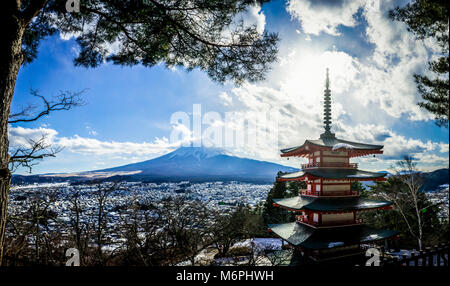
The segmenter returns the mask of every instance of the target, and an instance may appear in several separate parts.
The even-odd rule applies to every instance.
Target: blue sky
[[[99,169],[150,159],[175,149],[182,141],[172,140],[171,134],[176,130],[187,136],[185,142],[192,140],[192,126],[174,125],[170,118],[176,112],[184,112],[192,116],[193,104],[201,104],[202,114],[213,112],[218,116],[213,123],[224,130],[229,127],[223,120],[227,111],[242,114],[255,123],[255,134],[267,133],[266,126],[257,122],[257,115],[275,112],[279,121],[277,134],[269,133],[269,140],[261,140],[254,144],[227,147],[229,152],[241,156],[298,166],[300,159],[287,161],[279,157],[279,149],[302,144],[305,139],[315,139],[324,131],[321,123],[325,68],[329,66],[333,107],[333,130],[339,138],[385,145],[385,155],[367,158],[357,159],[362,168],[370,170],[385,170],[404,154],[410,154],[417,158],[421,169],[426,170],[448,167],[449,130],[435,125],[430,114],[416,105],[420,98],[417,94],[412,76],[416,72],[426,72],[426,63],[440,52],[432,39],[417,41],[406,29],[405,25],[387,19],[387,11],[397,5],[403,5],[405,1],[357,1],[320,1],[293,0],[269,2],[262,7],[253,7],[243,15],[246,23],[257,25],[259,29],[279,33],[280,39],[278,59],[264,81],[237,87],[230,83],[220,84],[213,82],[201,71],[187,72],[179,67],[168,69],[162,64],[149,69],[141,66],[123,67],[106,63],[95,69],[75,67],[72,61],[79,49],[72,35],[56,35],[41,42],[37,60],[21,69],[17,81],[12,107],[12,112],[29,103],[39,103],[28,93],[31,86],[46,96],[57,95],[60,90],[76,91],[86,88],[85,99],[87,104],[72,110],[56,112],[36,122],[10,126],[11,148],[25,144],[25,138],[36,138],[46,133],[49,144],[64,148],[55,158],[47,159],[33,168],[33,173],[75,172]],[[236,132],[247,132],[242,128],[237,127]],[[22,168],[17,173],[27,173]]]

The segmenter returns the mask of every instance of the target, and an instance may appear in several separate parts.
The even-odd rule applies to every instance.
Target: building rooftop
[[[383,180],[387,173],[382,173],[366,171],[350,168],[341,169],[339,168],[318,168],[314,169],[307,169],[300,171],[290,173],[286,173],[280,172],[277,177],[277,181],[286,181],[303,180],[307,177],[312,179],[317,178],[329,179],[346,180],[354,181],[375,180]]]
[[[370,242],[389,238],[398,234],[398,231],[386,230],[381,230],[363,225],[358,225],[327,229],[317,229],[295,222],[291,223],[279,224],[270,224],[269,229],[281,238],[293,245],[311,249],[328,249],[338,247]]]
[[[342,151],[344,150],[349,152],[349,156],[352,157],[361,156],[371,154],[381,154],[382,152],[383,145],[378,145],[368,144],[350,141],[345,140],[336,138],[333,134],[325,136],[322,135],[320,139],[314,140],[306,140],[302,145],[289,148],[281,149],[281,157],[296,156],[305,156],[316,150]]]
[[[392,202],[372,200],[358,197],[329,198],[322,198],[320,197],[316,198],[310,197],[296,196],[296,197],[280,199],[274,199],[274,203],[278,206],[286,208],[295,211],[306,210],[326,212],[337,212],[359,210],[364,210],[382,208],[392,205]]]

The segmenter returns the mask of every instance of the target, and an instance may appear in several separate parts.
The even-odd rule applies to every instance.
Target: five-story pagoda
[[[331,95],[329,87],[328,69],[327,68],[326,87],[324,97],[324,116],[325,132],[316,140],[306,140],[303,145],[281,150],[281,157],[290,157],[295,156],[308,158],[308,163],[302,165],[302,170],[294,173],[278,173],[277,181],[305,181],[307,188],[299,191],[299,196],[283,199],[274,199],[274,205],[297,213],[296,221],[291,223],[269,225],[268,229],[301,251],[305,256],[317,261],[330,260],[360,254],[364,245],[396,236],[398,232],[389,230],[380,230],[364,225],[362,221],[356,217],[357,212],[368,211],[380,209],[391,209],[392,202],[370,200],[360,197],[358,190],[352,190],[352,182],[383,180],[386,174],[359,170],[357,163],[350,163],[350,158],[374,154],[382,154],[383,145],[374,145],[354,142],[338,139],[331,131]]]

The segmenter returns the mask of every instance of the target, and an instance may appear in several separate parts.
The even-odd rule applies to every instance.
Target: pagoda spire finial
[[[324,123],[325,133],[321,134],[321,138],[326,137],[334,137],[334,135],[331,131],[331,92],[329,88],[330,84],[329,77],[329,70],[327,67],[326,72],[326,78],[324,96]]]

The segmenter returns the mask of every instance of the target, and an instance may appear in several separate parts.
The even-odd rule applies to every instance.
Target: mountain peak
[[[222,149],[220,148],[210,147],[206,147],[202,146],[200,147],[181,147],[172,152],[166,155],[170,158],[168,159],[177,158],[185,158],[190,157],[198,159],[205,159],[213,157],[220,155],[230,155]]]
[[[102,178],[107,178],[117,176],[121,179],[139,181],[143,180],[168,181],[199,181],[203,182],[210,181],[241,181],[265,183],[273,182],[278,172],[293,172],[299,170],[293,168],[273,163],[234,156],[220,148],[203,147],[182,147],[162,156],[153,159],[112,168],[76,174],[69,176],[71,180]],[[68,179],[67,175],[58,179]],[[45,179],[56,178],[49,176]]]

